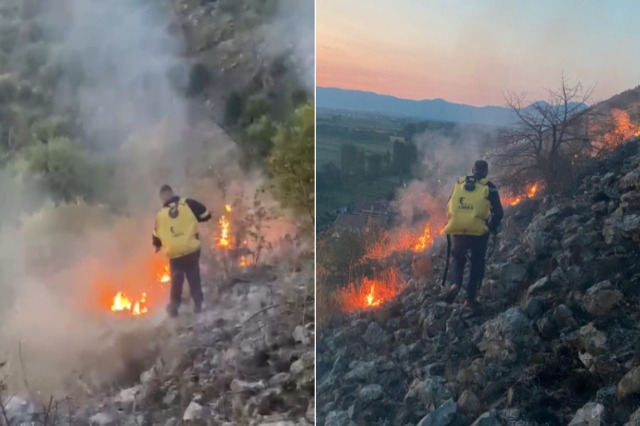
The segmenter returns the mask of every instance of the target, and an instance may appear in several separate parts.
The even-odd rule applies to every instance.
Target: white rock
[[[199,404],[194,401],[192,401],[188,406],[185,411],[183,415],[183,420],[186,421],[195,420],[201,418],[203,414],[203,407]]]
[[[107,426],[115,424],[114,420],[111,416],[106,413],[98,413],[94,415],[89,419],[89,421],[90,425],[101,426]]]

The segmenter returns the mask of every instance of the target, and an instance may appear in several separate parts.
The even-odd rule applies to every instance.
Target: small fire
[[[241,267],[245,267],[249,266],[249,261],[247,257],[246,256],[242,256],[240,257],[239,266]]]
[[[423,233],[418,239],[412,250],[416,253],[421,252],[427,249],[432,244],[434,239],[431,232],[431,224],[427,223],[424,229]]]
[[[508,194],[510,193],[505,194],[502,198],[503,204],[511,206],[515,206],[521,203],[525,199],[529,199],[535,197],[538,192],[540,188],[540,183],[536,182],[532,184],[529,184],[523,194],[518,195]]]
[[[225,207],[225,212],[219,220],[220,230],[220,235],[217,244],[219,248],[227,250],[231,248],[231,227],[230,220],[226,217],[231,214],[232,208],[228,203]]]
[[[368,306],[373,307],[378,306],[382,303],[382,299],[376,298],[375,293],[375,282],[372,282],[370,290],[366,297],[366,302]]]
[[[616,147],[632,137],[640,137],[640,125],[633,124],[627,112],[620,109],[613,109],[611,112],[611,117],[603,123],[595,123],[590,126],[590,130],[592,134],[600,135],[593,143],[594,152],[591,154],[596,155],[601,152],[610,150]]]
[[[359,310],[379,307],[396,297],[404,288],[406,284],[401,275],[396,269],[393,268],[373,278],[364,277],[359,285],[354,284],[350,284],[344,288],[338,290],[335,296],[338,304],[344,312],[353,312]]]
[[[158,281],[162,284],[166,284],[171,282],[171,276],[169,268],[169,266],[165,266],[164,270],[163,271],[158,277]]]
[[[139,316],[148,313],[148,309],[146,305],[147,301],[147,297],[146,293],[143,293],[140,299],[133,302],[128,297],[124,292],[118,292],[114,298],[113,305],[112,303],[111,310],[113,312],[119,312],[130,311],[133,316]]]

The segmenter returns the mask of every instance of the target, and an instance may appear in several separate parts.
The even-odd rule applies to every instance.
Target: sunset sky
[[[574,82],[578,80],[587,86],[595,86],[593,101],[603,100],[624,90],[640,85],[640,0],[562,0],[509,1],[503,0],[317,0],[317,86],[370,91],[410,99],[444,98],[449,101],[477,105],[504,105],[504,91],[527,92],[530,98],[544,98],[544,88],[557,88],[562,72]]]

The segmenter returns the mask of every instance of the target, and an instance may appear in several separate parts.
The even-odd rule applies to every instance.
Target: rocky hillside
[[[66,425],[174,425],[181,424],[204,425],[314,425],[314,327],[313,302],[309,295],[311,263],[307,263],[305,268],[297,272],[283,270],[255,271],[229,282],[229,286],[215,296],[217,284],[211,283],[204,288],[207,300],[214,300],[200,316],[193,317],[187,298],[177,322],[167,321],[161,312],[146,321],[127,317],[106,333],[102,344],[103,356],[92,350],[85,361],[91,368],[78,367],[78,377],[69,381],[78,389],[72,396],[48,400],[36,395],[30,397],[2,394],[0,418],[9,424]],[[108,377],[99,377],[96,366],[102,363],[112,364],[123,361],[123,367],[119,374]]]
[[[440,301],[445,246],[434,248],[434,273],[426,280],[412,280],[403,294],[377,309],[337,317],[319,331],[317,369],[318,423],[325,426],[352,425],[562,425],[640,425],[640,345],[639,311],[640,293],[640,140],[626,142],[606,158],[594,162],[572,193],[528,200],[507,211],[498,247],[490,260],[479,297],[483,310],[475,316],[465,315],[461,305],[463,294],[451,306]]]

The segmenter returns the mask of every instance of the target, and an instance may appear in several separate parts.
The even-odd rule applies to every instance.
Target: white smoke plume
[[[180,39],[169,31],[173,23],[171,3],[146,0],[66,0],[51,6],[42,16],[56,35],[54,52],[67,70],[72,69],[78,74],[67,76],[56,90],[57,108],[62,111],[70,108],[76,111],[84,143],[91,146],[93,154],[114,164],[113,174],[100,190],[105,200],[119,203],[115,212],[108,207],[78,205],[54,206],[43,191],[28,185],[13,175],[0,179],[0,197],[11,202],[0,208],[0,361],[7,359],[10,376],[6,381],[14,392],[38,392],[42,395],[65,393],[78,384],[68,384],[68,379],[76,376],[87,352],[95,355],[105,348],[105,333],[113,333],[123,325],[105,307],[113,287],[125,282],[134,289],[150,278],[147,262],[152,259],[151,234],[154,216],[159,204],[157,193],[160,184],[169,183],[183,195],[201,199],[210,207],[215,219],[205,229],[212,232],[226,200],[213,178],[192,179],[214,171],[224,178],[228,198],[243,196],[249,205],[265,178],[260,171],[246,172],[238,166],[239,153],[234,143],[222,129],[196,112],[200,107],[194,102],[186,100],[171,75],[186,66]],[[270,34],[274,51],[284,51],[292,47],[301,61],[301,81],[312,82],[310,56],[305,51],[313,38],[312,1],[304,6],[283,7],[278,15],[279,27]],[[286,233],[295,234],[298,223],[295,218],[268,220],[264,233],[267,242],[276,244]],[[105,374],[118,374],[123,367],[119,353],[111,353],[112,357],[101,364]],[[266,196],[263,202],[270,208],[279,209],[278,203]],[[305,11],[302,16],[293,16],[301,10]],[[138,322],[143,328],[150,323]]]
[[[492,141],[492,130],[473,126],[458,126],[448,130],[428,130],[414,137],[414,142],[418,149],[420,159],[414,171],[418,177],[407,184],[405,188],[399,189],[394,205],[395,209],[400,213],[400,226],[412,226],[416,220],[424,218],[434,218],[441,223],[446,214],[446,204],[453,185],[459,177],[470,174],[474,161],[483,157],[487,151],[487,144]]]

